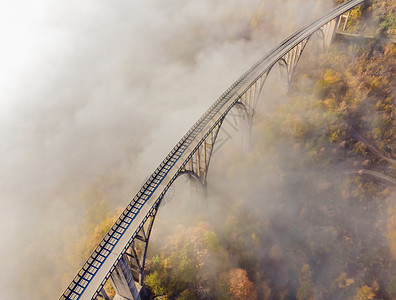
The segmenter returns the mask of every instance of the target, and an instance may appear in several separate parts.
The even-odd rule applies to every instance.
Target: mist
[[[118,1],[110,3],[89,1],[67,2],[42,0],[34,3],[20,1],[1,5],[1,32],[4,39],[1,51],[0,106],[1,159],[0,184],[2,211],[1,225],[4,229],[1,236],[0,283],[3,297],[9,299],[53,299],[58,297],[77,271],[79,263],[70,264],[81,233],[90,235],[92,227],[84,227],[89,210],[99,209],[93,224],[115,213],[117,207],[125,207],[136,192],[145,177],[149,175],[189,128],[221,93],[252,64],[293,31],[315,19],[332,6],[330,1],[308,1],[290,0],[277,2],[269,1],[222,1],[208,0],[196,2],[174,1]],[[215,156],[213,168],[232,163]],[[87,197],[87,190],[99,191],[100,196]],[[211,179],[220,184],[214,173]]]
[[[244,269],[256,286],[250,297],[232,294],[238,299],[272,299],[295,297],[302,299],[362,299],[369,294],[386,299],[395,296],[394,283],[395,268],[393,263],[394,249],[390,235],[396,201],[394,179],[384,182],[380,176],[384,174],[394,178],[394,166],[381,161],[381,154],[367,148],[371,143],[388,150],[387,158],[395,157],[394,119],[388,128],[372,121],[386,116],[381,110],[370,109],[370,102],[387,103],[394,115],[394,80],[388,80],[395,63],[389,59],[389,67],[384,69],[386,92],[376,94],[369,90],[367,100],[364,89],[357,89],[355,85],[363,86],[371,82],[356,71],[358,65],[363,70],[361,53],[371,47],[369,43],[361,41],[359,47],[337,42],[323,55],[311,40],[300,63],[292,89],[289,93],[274,69],[267,81],[256,113],[249,152],[243,150],[244,123],[243,114],[233,109],[223,125],[209,171],[208,198],[204,202],[196,193],[189,196],[185,182],[175,182],[176,194],[160,209],[149,250],[150,254],[148,285],[163,288],[155,295],[207,298],[232,297],[221,290],[224,278],[233,276],[223,271]],[[349,89],[346,98],[340,98],[338,91],[330,91],[321,96],[323,103],[318,102],[315,95],[323,81],[323,77],[340,83],[341,88]],[[355,129],[371,136],[371,142],[359,143],[354,136]],[[345,108],[355,100],[354,88],[360,91],[361,107]],[[188,266],[198,264],[199,275],[191,281]],[[380,60],[388,50],[382,45],[375,50],[375,59]],[[340,110],[347,111],[345,122],[338,122]],[[332,100],[336,103],[334,115],[326,107]],[[328,133],[339,128],[342,136],[333,138]],[[218,243],[215,251],[208,242],[208,236]],[[375,176],[365,176],[363,170],[374,170]]]

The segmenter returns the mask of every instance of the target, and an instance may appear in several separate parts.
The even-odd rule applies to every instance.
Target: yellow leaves
[[[338,109],[340,110],[338,111],[345,111],[347,108],[347,104],[345,100],[343,100],[340,104]]]
[[[339,79],[334,72],[330,69],[329,69],[325,72],[324,76],[324,80],[326,84],[332,84],[336,83]]]
[[[336,100],[338,99],[332,98],[327,98],[321,102],[322,105],[329,114],[327,114],[329,117],[332,116],[337,120],[341,118],[339,117],[346,112],[348,108],[348,105],[345,99],[340,102]]]
[[[347,276],[347,273],[343,272],[344,273],[341,273],[339,277],[335,280],[336,285],[340,288],[346,288],[354,284],[355,282],[356,281],[352,278],[348,278]]]
[[[204,240],[208,248],[213,251],[217,251],[220,246],[220,245],[219,241],[215,232],[211,231],[206,231],[204,234]]]
[[[375,299],[375,294],[374,289],[366,285],[364,285],[364,286],[358,289],[357,288],[357,293],[355,297],[353,298],[356,300],[370,300]]]
[[[301,118],[301,116],[294,114],[287,114],[285,122],[284,129],[285,133],[294,137],[301,138],[305,136],[309,129],[309,125],[307,121]]]
[[[322,104],[326,107],[325,108],[329,109],[333,109],[337,106],[336,101],[336,100],[332,98],[328,98],[324,100],[323,100]]]
[[[331,143],[335,143],[339,140],[340,130],[341,129],[333,129],[330,131],[329,140]]]
[[[308,131],[308,127],[306,123],[304,121],[300,120],[296,120],[293,125],[292,128],[292,135],[298,138],[300,138],[304,137],[307,131]]]
[[[379,99],[374,106],[375,109],[378,110],[382,108],[382,101],[383,100]]]
[[[393,44],[388,44],[385,46],[384,55],[388,55],[395,56],[396,54],[396,46]]]
[[[339,98],[344,96],[347,85],[345,74],[343,74],[336,72],[331,69],[327,69],[325,73],[322,75],[323,77],[318,79],[315,85],[314,90],[314,95],[318,98]]]
[[[360,142],[355,143],[354,148],[355,146],[355,151],[363,156],[366,156],[368,152],[367,151],[365,144],[359,141]]]
[[[356,7],[350,11],[349,20],[347,28],[348,30],[351,26],[351,28],[356,28],[356,27],[359,23],[360,20],[362,16],[362,11],[360,7]]]
[[[381,89],[383,89],[390,85],[389,84],[388,80],[385,78],[383,78],[375,76],[371,76],[370,79],[369,84],[370,82],[370,89],[374,91]]]
[[[195,299],[195,298],[189,289],[185,289],[185,290],[181,292],[179,296],[176,297],[176,300],[188,300]],[[170,298],[166,297],[165,298],[161,298],[161,300],[167,300]]]
[[[346,278],[345,281],[346,288],[347,287],[354,284],[355,282],[356,281],[352,278]]]
[[[116,294],[114,289],[110,282],[111,281],[107,281],[104,287],[105,290],[107,294],[110,298],[113,298],[115,295]]]
[[[164,258],[163,262],[163,266],[165,271],[171,269],[171,264],[172,266],[171,258],[169,257],[165,257],[167,258]]]
[[[257,294],[253,283],[248,278],[246,270],[240,268],[236,268],[229,271],[229,280],[230,292],[234,299],[243,300],[247,299],[252,300],[257,299]]]
[[[166,290],[163,286],[162,279],[158,272],[156,271],[152,273],[147,275],[145,278],[145,283],[151,290],[155,295],[164,295],[166,291]]]

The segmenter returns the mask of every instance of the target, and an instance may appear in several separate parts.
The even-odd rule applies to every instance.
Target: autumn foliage
[[[161,247],[152,251],[156,253],[150,260],[146,282],[153,295],[178,299],[396,299],[396,293],[396,165],[396,101],[395,96],[396,46],[391,42],[394,32],[394,1],[373,1],[371,5],[353,11],[348,31],[366,35],[371,32],[375,39],[368,39],[358,43],[340,38],[324,54],[314,55],[315,49],[306,49],[308,53],[299,66],[287,101],[283,100],[267,107],[266,111],[257,117],[255,128],[255,143],[248,157],[232,153],[233,166],[221,170],[237,176],[232,188],[233,195],[226,194],[221,215],[217,215],[216,222],[206,217],[203,223],[194,218],[190,225],[181,228]],[[245,189],[251,184],[252,173],[258,186]],[[367,23],[366,18],[376,22]]]

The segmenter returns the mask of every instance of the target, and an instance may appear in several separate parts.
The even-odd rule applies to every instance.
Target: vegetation
[[[387,36],[394,39],[396,35],[396,3],[392,0],[372,0],[368,5],[367,2],[364,6],[360,6],[352,10],[350,14],[350,21],[347,26],[346,30],[351,32],[381,36]],[[346,0],[335,0],[335,3],[339,4],[348,1]]]
[[[268,107],[268,111],[257,117],[255,132],[256,137],[251,154],[246,156],[231,150],[223,155],[232,157],[234,164],[220,169],[226,176],[229,191],[222,191],[222,196],[211,203],[215,218],[203,214],[187,215],[171,233],[161,230],[165,225],[158,219],[154,228],[145,282],[152,298],[163,299],[396,299],[396,193],[394,181],[396,177],[396,109],[395,89],[396,47],[391,41],[395,36],[395,2],[390,0],[375,0],[370,6],[353,10],[346,30],[378,37],[360,44],[339,42],[334,44],[323,56],[305,55],[298,68],[288,100]],[[76,255],[67,259],[78,268],[116,219],[108,214],[105,202],[106,192],[94,187],[82,197],[90,198],[91,208],[87,213],[84,232],[93,232],[91,237],[84,236],[77,247]],[[110,286],[106,286],[107,293],[114,294]]]
[[[298,69],[289,101],[280,105],[274,105],[268,114],[261,116],[256,130],[258,138],[250,158],[244,160],[235,153],[231,154],[240,173],[234,191],[242,190],[249,195],[244,198],[239,192],[220,201],[222,214],[216,214],[216,220],[206,217],[196,217],[184,227],[177,228],[174,235],[160,235],[161,243],[154,237],[153,258],[149,260],[146,284],[153,297],[168,299],[396,299],[396,194],[394,180],[396,176],[396,113],[395,92],[396,45],[381,37],[394,35],[394,1],[375,1],[365,10],[355,10],[351,15],[351,28],[369,29],[373,25],[364,23],[361,18],[369,13],[380,25],[381,35],[379,39],[358,45],[354,44],[337,43],[318,59],[309,54]],[[245,181],[254,172],[260,185],[255,191],[247,191]],[[269,161],[260,155],[265,147]],[[262,174],[270,170],[271,179]],[[256,207],[258,203],[266,203],[265,207]],[[316,68],[303,68],[315,64]],[[260,160],[266,163],[257,166]]]

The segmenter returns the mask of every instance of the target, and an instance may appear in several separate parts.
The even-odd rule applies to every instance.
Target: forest
[[[271,108],[269,113],[261,114],[254,128],[255,136],[253,149],[247,160],[242,153],[227,154],[228,159],[233,160],[234,176],[238,176],[236,191],[232,196],[218,200],[222,208],[215,220],[202,213],[190,225],[177,227],[169,235],[155,234],[145,283],[155,298],[164,299],[396,299],[396,106],[395,92],[396,49],[394,41],[396,30],[396,4],[391,1],[375,1],[370,6],[352,11],[347,31],[355,33],[375,35],[375,39],[360,42],[338,39],[327,52],[316,56],[306,55],[297,71],[288,100]],[[265,160],[265,170],[260,174],[256,161],[263,151],[267,157],[276,157],[275,161]],[[255,173],[256,191],[249,191],[247,179]],[[265,175],[270,170],[275,178],[270,183]],[[259,202],[265,202],[267,206],[263,207]],[[260,213],[251,209],[254,205]]]
[[[264,102],[255,116],[250,149],[248,153],[226,146],[219,150],[222,154],[215,157],[209,176],[215,179],[208,187],[208,200],[198,200],[195,211],[177,203],[177,197],[163,208],[165,217],[160,212],[154,226],[147,264],[145,283],[151,299],[347,299],[396,299],[396,80],[396,2],[391,0],[376,0],[351,11],[346,32],[361,36],[357,38],[337,35],[329,49],[321,51],[312,46],[307,48],[296,70],[290,90],[265,92],[260,101]],[[74,257],[68,259],[77,266],[90,253],[120,214],[107,211],[103,200],[107,195],[92,189],[97,205],[90,208],[84,220],[89,237],[82,238]],[[106,217],[98,226],[92,220],[98,215]],[[110,285],[105,285],[109,296],[114,293]]]

